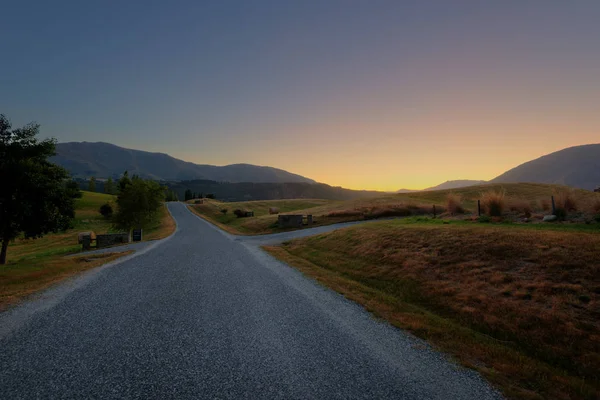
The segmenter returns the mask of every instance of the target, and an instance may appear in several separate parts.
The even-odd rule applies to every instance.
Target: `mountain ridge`
[[[87,178],[94,176],[99,178],[118,177],[126,170],[131,174],[136,174],[144,178],[166,181],[175,181],[197,179],[204,179],[228,182],[287,183],[317,183],[312,179],[277,168],[243,163],[239,163],[222,166],[218,166],[207,164],[198,164],[176,158],[161,152],[151,152],[121,147],[113,144],[102,142],[66,142],[57,144],[56,155],[50,160],[64,167],[76,178]]]

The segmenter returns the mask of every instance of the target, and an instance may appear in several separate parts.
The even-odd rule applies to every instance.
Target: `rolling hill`
[[[174,181],[198,179],[204,179],[225,182],[287,183],[315,183],[314,180],[276,168],[244,164],[235,164],[224,166],[202,165],[180,160],[163,153],[154,153],[124,148],[108,143],[70,142],[68,143],[59,143],[56,149],[58,154],[50,160],[64,167],[76,178],[88,178],[92,176],[101,178],[118,177],[127,170],[130,175],[136,174],[144,178],[166,181]]]
[[[590,144],[567,148],[538,158],[520,165],[506,172],[490,181],[492,183],[526,182],[556,184],[566,185],[578,188],[592,190],[600,185],[600,144]]]

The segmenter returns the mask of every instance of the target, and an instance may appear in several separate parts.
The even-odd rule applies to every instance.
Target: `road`
[[[477,373],[459,367],[421,341],[375,318],[342,296],[313,282],[292,268],[277,261],[259,249],[258,244],[274,238],[244,239],[226,234],[194,215],[181,204],[171,203],[169,207],[178,225],[176,233],[167,239],[153,244],[121,261],[99,268],[58,286],[42,295],[0,315],[0,399],[59,398],[154,398],[158,399],[241,398],[323,399],[344,398],[449,399],[496,399],[501,397]]]

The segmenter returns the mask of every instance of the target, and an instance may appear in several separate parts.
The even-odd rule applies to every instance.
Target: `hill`
[[[262,183],[244,182],[238,183],[220,182],[208,180],[177,181],[166,182],[166,186],[175,191],[180,199],[184,199],[184,194],[187,189],[198,194],[214,194],[217,199],[224,201],[274,200],[281,199],[314,199],[337,200],[348,200],[380,196],[384,194],[383,192],[353,190],[316,183]]]
[[[454,189],[473,186],[485,184],[487,182],[483,180],[450,180],[438,185],[423,190],[429,191],[436,190],[443,190]]]
[[[142,177],[156,180],[171,181],[202,179],[230,182],[268,182],[273,183],[296,182],[315,183],[314,180],[276,168],[244,164],[234,164],[225,166],[203,165],[180,160],[163,153],[155,153],[124,148],[109,143],[71,142],[59,143],[56,148],[57,154],[51,161],[66,168],[76,178],[88,178],[92,176],[103,178],[113,177],[117,179],[126,169],[131,175],[136,174]]]
[[[519,182],[529,182],[555,184],[565,185],[590,190],[592,190],[600,184],[600,144],[586,145],[571,147],[546,155],[520,165],[506,172],[490,181],[492,183]]]

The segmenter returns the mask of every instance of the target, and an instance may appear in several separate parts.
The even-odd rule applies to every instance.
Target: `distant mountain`
[[[236,182],[281,183],[294,182],[315,183],[314,180],[276,168],[244,164],[236,164],[224,166],[202,165],[180,160],[163,153],[154,153],[124,148],[109,143],[71,142],[57,144],[57,154],[51,161],[62,166],[77,178],[87,178],[94,176],[99,178],[118,177],[127,170],[131,176],[135,174],[145,178],[168,181],[200,179],[229,182]]]
[[[226,183],[207,180],[192,180],[190,181],[168,182],[164,183],[177,193],[179,198],[183,200],[185,191],[188,189],[198,194],[213,194],[218,199],[224,201],[240,201],[307,198],[314,199],[345,200],[349,200],[370,197],[383,196],[384,192],[358,190],[352,190],[339,187],[334,187],[320,183],[315,184],[305,183]]]
[[[455,189],[464,187],[473,186],[479,185],[487,183],[486,181],[482,180],[450,180],[438,185],[424,189],[425,191],[442,190]]]
[[[585,189],[592,190],[600,184],[600,144],[586,145],[571,147],[546,155],[520,165],[506,172],[490,181],[490,183],[526,182],[537,183],[560,184]]]

